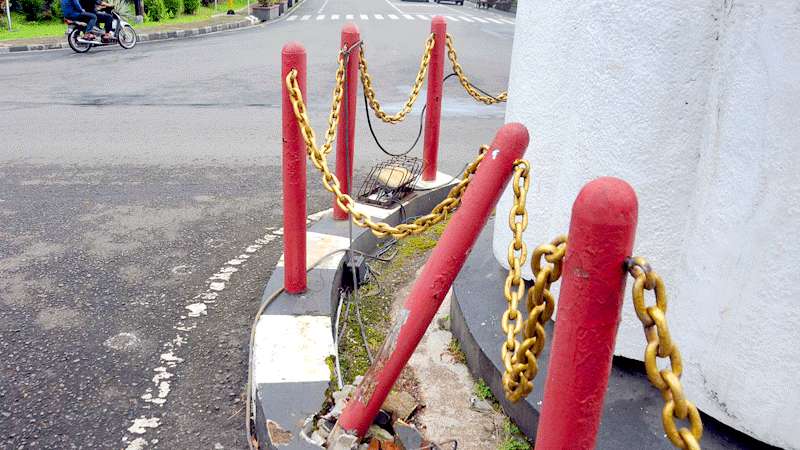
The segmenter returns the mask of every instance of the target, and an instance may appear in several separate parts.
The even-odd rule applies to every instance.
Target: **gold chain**
[[[368,72],[368,68],[363,45],[360,50],[360,64],[359,62],[360,75],[364,90],[368,103],[375,113],[378,118],[387,123],[395,124],[403,121],[412,108],[419,95],[430,62],[431,54],[435,44],[435,37],[432,33],[426,41],[426,46],[415,81],[408,99],[402,109],[394,115],[390,115],[383,111],[372,86],[372,79]]]
[[[521,237],[528,224],[528,215],[526,207],[526,197],[530,182],[528,161],[518,160],[512,184],[514,193],[514,204],[509,214],[509,226],[514,235],[508,250],[509,273],[504,286],[504,294],[509,306],[501,319],[501,326],[506,335],[506,340],[502,346],[501,353],[505,369],[502,381],[506,398],[514,402],[528,395],[533,389],[533,380],[538,372],[537,359],[544,347],[546,338],[544,326],[552,316],[555,304],[550,289],[551,284],[560,278],[562,267],[562,262],[566,249],[566,236],[559,236],[550,243],[537,247],[530,262],[536,282],[527,292],[527,302],[528,318],[524,321],[519,310],[519,301],[525,293],[525,286],[521,274],[522,266],[527,259],[527,246]],[[524,338],[521,344],[516,337],[521,331]],[[543,265],[542,258],[547,262]]]
[[[398,238],[420,233],[447,218],[450,213],[460,205],[462,196],[478,167],[488,150],[488,145],[481,146],[478,156],[468,166],[459,182],[450,191],[447,197],[432,209],[430,213],[420,217],[410,223],[393,226],[382,222],[376,223],[367,215],[355,210],[356,203],[351,196],[342,192],[338,178],[328,168],[325,148],[319,149],[316,144],[314,131],[310,124],[305,103],[297,79],[297,69],[292,69],[286,76],[285,81],[295,116],[305,143],[307,152],[313,165],[322,172],[322,181],[325,189],[334,194],[338,206],[349,213],[354,224],[364,228],[368,228],[378,237],[392,236]],[[337,76],[337,85],[334,91],[334,98],[329,123],[329,135],[334,136],[341,104],[344,80],[344,68],[341,56]]]
[[[479,101],[485,104],[490,105],[507,101],[508,96],[507,91],[504,91],[495,96],[484,95],[477,89],[474,86],[465,75],[461,66],[458,62],[458,58],[455,49],[452,36],[448,33],[446,36],[446,41],[448,52],[448,56],[452,64],[453,69],[461,84],[470,96]]]
[[[666,403],[662,411],[662,423],[667,436],[674,446],[682,449],[699,450],[703,427],[698,408],[684,396],[680,380],[683,368],[680,353],[670,334],[666,319],[667,301],[665,285],[659,275],[653,270],[644,258],[634,257],[627,260],[628,271],[635,280],[632,291],[635,311],[644,328],[647,344],[645,352],[645,365],[647,376],[653,386],[660,390]],[[655,306],[646,306],[644,298],[644,290],[652,290],[655,294]],[[669,359],[669,368],[662,370],[658,368],[657,357]],[[677,428],[674,419],[689,420],[689,428],[683,427]]]

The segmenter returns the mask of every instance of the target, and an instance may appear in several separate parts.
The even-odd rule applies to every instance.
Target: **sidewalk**
[[[228,16],[223,14],[210,19],[196,22],[173,24],[141,28],[137,29],[138,41],[142,42],[181,38],[252,26],[260,22],[252,16],[241,15],[245,12],[244,9],[237,12],[237,15]],[[0,42],[0,54],[17,52],[69,48],[65,35],[60,36],[12,40]],[[132,24],[135,29],[137,24]]]

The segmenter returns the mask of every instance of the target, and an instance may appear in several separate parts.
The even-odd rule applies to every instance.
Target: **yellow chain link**
[[[628,258],[627,265],[628,271],[635,280],[632,290],[635,311],[643,326],[647,343],[645,354],[645,367],[648,378],[653,386],[660,390],[665,403],[662,413],[662,423],[667,436],[674,446],[682,449],[699,450],[703,427],[699,412],[695,405],[685,398],[680,380],[683,368],[680,353],[670,334],[666,319],[667,303],[666,290],[662,279],[650,266],[643,257]],[[655,291],[655,306],[646,306],[644,296],[644,290]],[[670,367],[659,371],[658,367],[657,358],[668,358]],[[689,428],[682,427],[678,430],[674,418],[689,421]]]
[[[387,123],[395,124],[403,121],[407,115],[412,109],[413,105],[417,99],[425,79],[431,56],[435,43],[435,37],[432,33],[426,41],[426,46],[415,81],[408,99],[402,109],[394,115],[390,115],[383,111],[372,86],[372,80],[368,71],[368,67],[363,46],[361,46],[359,67],[361,80],[368,103],[375,113],[378,118]]]
[[[446,36],[446,41],[448,52],[448,56],[452,64],[455,73],[461,84],[470,96],[479,101],[485,104],[490,105],[507,101],[508,96],[507,91],[504,91],[495,96],[483,95],[469,80],[464,73],[462,68],[458,61],[452,36],[448,33]]]
[[[478,167],[488,150],[488,145],[481,146],[478,156],[466,168],[461,179],[450,191],[447,197],[433,208],[429,214],[420,217],[410,223],[393,226],[382,222],[376,223],[367,215],[355,210],[356,203],[351,196],[342,192],[338,178],[328,169],[325,147],[321,149],[317,147],[314,131],[310,124],[305,103],[298,83],[296,69],[292,69],[286,76],[285,81],[295,116],[305,143],[307,152],[313,165],[322,172],[322,180],[324,188],[335,195],[337,205],[349,214],[354,224],[371,230],[373,234],[379,237],[391,236],[398,238],[419,234],[448,217],[450,213],[460,205],[462,196]],[[338,120],[338,114],[341,104],[344,81],[344,66],[341,56],[337,73],[337,85],[334,91],[334,98],[329,123],[328,133],[332,142]]]
[[[526,303],[528,318],[524,321],[519,310],[519,301],[525,293],[525,286],[521,274],[522,266],[527,259],[527,247],[521,236],[528,225],[528,215],[526,207],[526,198],[530,183],[528,162],[518,159],[512,183],[514,194],[514,203],[509,215],[509,226],[514,236],[508,248],[509,273],[504,286],[504,295],[509,305],[500,322],[507,339],[500,348],[505,369],[502,380],[506,398],[513,402],[525,397],[533,390],[533,380],[538,372],[537,359],[544,347],[546,338],[544,326],[552,316],[555,303],[549,289],[552,283],[558,280],[561,274],[562,262],[566,247],[566,236],[559,236],[550,243],[540,246],[535,250],[531,260],[531,265],[535,279],[534,285],[528,290]],[[516,338],[519,333],[524,334],[521,344]],[[543,265],[542,258],[547,262]]]

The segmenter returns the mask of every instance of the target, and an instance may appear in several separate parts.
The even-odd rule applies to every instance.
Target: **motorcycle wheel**
[[[120,46],[125,49],[130,49],[134,47],[137,43],[138,37],[134,29],[129,25],[125,25],[120,31],[118,37],[118,41]]]
[[[80,29],[75,29],[68,35],[68,43],[71,49],[77,53],[86,53],[91,49],[92,45],[90,44],[85,44],[78,41],[80,34]]]

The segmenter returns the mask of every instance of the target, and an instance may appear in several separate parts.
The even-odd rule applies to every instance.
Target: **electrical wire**
[[[372,124],[370,111],[368,105],[366,94],[363,94],[365,113],[369,130],[376,144],[382,152],[389,156],[396,157],[404,156],[411,152],[416,146],[421,138],[424,127],[424,122],[425,112],[427,108],[427,104],[424,105],[421,112],[420,117],[418,133],[412,145],[405,151],[398,153],[393,153],[387,150],[381,143],[376,134]]]

